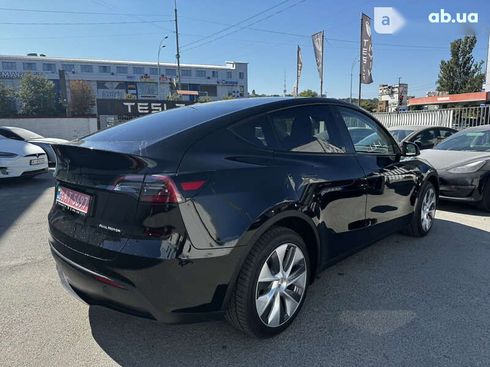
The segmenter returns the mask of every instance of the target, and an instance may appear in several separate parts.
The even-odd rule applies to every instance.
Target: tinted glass
[[[443,141],[437,145],[435,149],[440,150],[470,151],[490,151],[490,130],[468,129],[459,132],[451,136]]]
[[[248,142],[256,146],[263,148],[267,147],[272,149],[276,148],[273,130],[268,120],[267,115],[261,115],[244,121],[232,127],[231,130],[237,135]]]
[[[347,128],[358,127],[362,127],[370,130],[372,133],[365,138],[357,142],[353,142],[356,152],[364,153],[383,154],[394,154],[395,150],[392,141],[386,132],[372,119],[362,113],[352,109],[343,107],[339,107],[338,109]]]
[[[398,129],[394,130],[390,130],[391,135],[395,138],[396,141],[400,143],[400,142],[413,132],[414,130],[401,129]]]
[[[356,143],[366,137],[368,136],[373,132],[369,129],[368,129],[357,127],[353,127],[348,129],[352,139],[353,143]]]
[[[413,141],[419,141],[424,144],[427,144],[434,143],[437,136],[437,132],[433,129],[429,129],[431,130],[425,130],[419,133],[414,136]]]
[[[270,117],[272,124],[282,150],[294,152],[325,153],[345,153],[345,146],[338,135],[332,118],[327,107],[321,106],[308,106],[288,109],[283,111],[272,113]]]
[[[258,103],[250,99],[238,99],[233,101],[205,103],[184,107],[175,108],[164,112],[147,115],[93,134],[81,139],[86,142],[89,142],[92,147],[97,148],[105,148],[110,147],[111,150],[120,151],[130,153],[138,153],[153,144],[165,138],[176,134],[205,122],[242,109],[256,105]]]
[[[454,134],[455,132],[451,130],[445,129],[440,129],[439,132],[440,137],[444,139]]]

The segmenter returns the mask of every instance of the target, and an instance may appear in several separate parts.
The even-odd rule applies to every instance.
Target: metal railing
[[[490,105],[478,107],[468,107],[445,109],[417,111],[382,113],[374,113],[373,115],[382,123],[387,127],[413,125],[432,126],[438,126],[451,127],[457,129],[463,129],[468,127],[484,125],[490,124]]]

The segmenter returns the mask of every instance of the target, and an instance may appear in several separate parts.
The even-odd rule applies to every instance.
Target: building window
[[[200,85],[200,87],[199,91],[206,95],[210,97],[217,97],[217,86],[215,85]]]
[[[192,71],[189,69],[182,69],[181,71],[181,75],[187,77],[191,77],[192,75]]]
[[[62,64],[61,66],[62,70],[64,70],[68,72],[74,72],[75,70],[75,65],[73,64]]]
[[[133,74],[139,74],[137,75],[144,74],[144,67],[133,67]]]
[[[158,68],[151,67],[149,70],[150,75],[158,75]]]
[[[16,63],[14,62],[2,62],[2,69],[4,70],[8,70],[13,71],[11,70],[16,70]]]
[[[244,79],[244,72],[239,72],[239,79]]]
[[[199,77],[206,77],[206,71],[204,70],[196,70],[196,76]]]
[[[212,72],[212,77],[214,78],[218,78],[218,72],[214,70]]]
[[[228,79],[232,79],[232,72],[231,71],[227,71],[226,74],[226,78]]]
[[[176,76],[176,70],[174,69],[165,69],[165,75],[168,76]]]
[[[98,67],[100,73],[110,73],[111,70],[110,66],[104,65],[99,65],[99,69]]]
[[[80,68],[81,72],[88,73],[92,73],[93,71],[93,65],[81,65]]]
[[[128,74],[128,67],[126,66],[116,66],[116,73],[119,74]]]
[[[53,63],[43,63],[43,71],[46,72],[55,73],[56,69],[56,65]]]
[[[26,71],[35,71],[36,69],[36,63],[28,62],[24,62],[23,65],[23,70]]]

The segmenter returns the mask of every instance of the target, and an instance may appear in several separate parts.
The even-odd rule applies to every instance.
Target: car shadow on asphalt
[[[16,178],[0,179],[0,238],[17,220],[39,197],[44,191],[54,186],[54,179],[51,172],[33,177]]]
[[[113,360],[122,366],[227,365],[294,366],[305,365],[398,365],[403,362],[414,365],[447,365],[449,356],[454,364],[478,364],[478,358],[490,358],[490,351],[486,344],[488,328],[480,327],[488,322],[488,305],[490,301],[490,276],[487,271],[490,254],[489,232],[439,218],[429,235],[422,238],[412,238],[399,234],[395,234],[366,248],[325,270],[310,288],[302,311],[289,329],[272,339],[258,340],[243,335],[222,321],[180,325],[168,325],[130,316],[96,306],[89,309],[89,321],[94,339]]]

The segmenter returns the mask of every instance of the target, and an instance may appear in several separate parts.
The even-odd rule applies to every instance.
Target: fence
[[[97,131],[97,118],[6,118],[4,119],[0,119],[0,126],[6,126],[19,127],[27,129],[46,137],[59,138],[71,140]]]
[[[404,126],[408,125],[439,126],[451,127],[459,130],[469,127],[490,124],[490,105],[478,107],[468,107],[447,109],[416,111],[384,113],[374,113],[374,116],[387,127]]]

